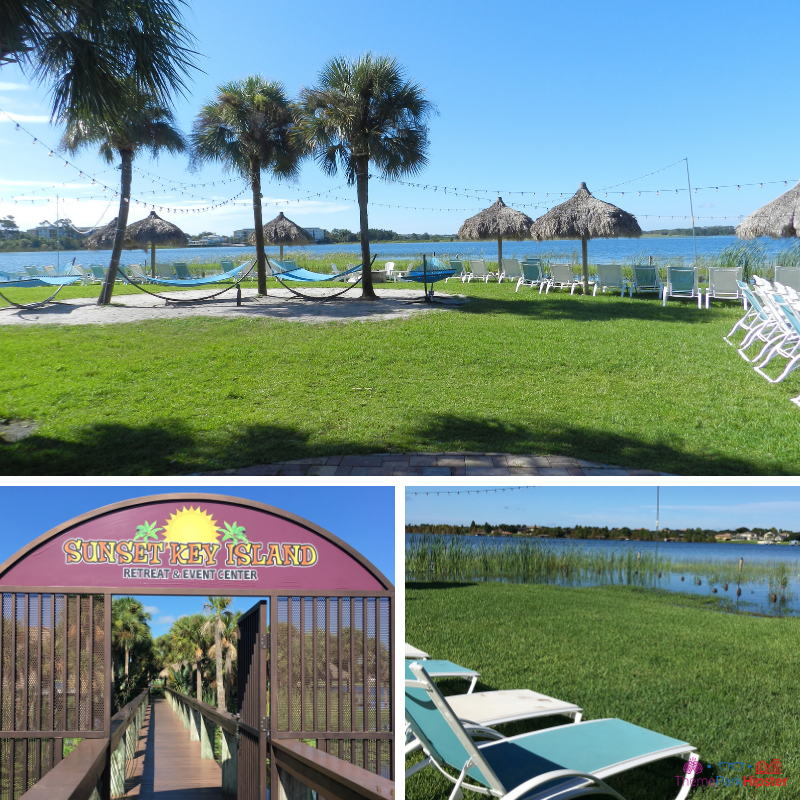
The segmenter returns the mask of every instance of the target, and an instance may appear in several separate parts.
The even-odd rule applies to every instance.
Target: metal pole
[[[426,256],[427,255],[423,254],[423,270],[424,286],[424,290],[425,300],[428,301],[427,290],[427,265]]]
[[[693,211],[692,190],[690,180],[688,161],[688,157],[683,160],[686,162],[687,182],[689,193],[691,220],[694,254],[694,266],[698,265],[697,264],[696,238],[695,231],[695,223]]]
[[[59,222],[59,197],[57,193],[56,200],[56,216],[57,238],[57,273],[60,266],[59,238],[60,229]]]
[[[655,572],[656,578],[658,575],[657,562],[658,552],[659,530],[659,513],[660,487],[657,487],[657,503],[656,526],[656,538],[655,561]]]

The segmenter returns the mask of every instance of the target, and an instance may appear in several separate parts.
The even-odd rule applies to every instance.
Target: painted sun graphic
[[[217,522],[213,519],[211,514],[198,508],[189,507],[188,510],[185,506],[182,510],[174,512],[166,521],[163,534],[165,538],[164,541],[181,543],[196,542],[218,542]]]

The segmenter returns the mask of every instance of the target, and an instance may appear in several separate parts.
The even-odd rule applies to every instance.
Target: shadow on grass
[[[422,591],[426,590],[435,589],[466,588],[477,586],[476,582],[451,582],[441,581],[423,582],[405,581],[406,590],[410,589]]]
[[[620,319],[671,322],[686,324],[709,324],[716,321],[717,315],[699,310],[695,302],[685,301],[671,301],[664,307],[654,303],[651,298],[587,297],[583,303],[583,297],[536,295],[527,302],[523,299],[511,300],[470,296],[470,302],[456,308],[458,312],[465,314],[507,314],[552,319],[570,319],[580,321],[609,321]]]
[[[664,441],[649,442],[630,434],[595,429],[577,424],[563,425],[544,417],[524,423],[514,423],[492,418],[477,419],[453,414],[431,414],[420,418],[416,433],[433,450],[452,451],[509,452],[567,456],[629,468],[639,468],[679,474],[717,475],[796,474],[791,467],[782,468],[777,465],[765,465],[739,457],[711,452],[700,455],[689,453]]]
[[[215,431],[212,435],[200,434],[178,419],[164,419],[141,423],[99,423],[79,429],[70,438],[56,438],[38,432],[14,444],[0,444],[0,474],[13,475],[174,475],[243,467],[282,460],[344,454],[369,454],[375,447],[345,439],[317,438],[317,433],[289,425],[258,423],[227,431]],[[479,419],[452,414],[422,415],[411,433],[411,449],[446,451],[512,452],[567,456],[630,468],[642,468],[677,474],[718,475],[795,474],[792,466],[783,467],[778,463],[764,464],[721,453],[692,454],[663,441],[651,443],[632,435],[588,428],[580,425],[558,425],[544,417],[524,423],[511,423],[495,419]]]

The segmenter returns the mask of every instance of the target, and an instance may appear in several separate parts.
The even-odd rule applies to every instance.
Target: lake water
[[[738,604],[741,610],[771,615],[782,614],[800,615],[800,552],[800,546],[782,545],[765,546],[757,544],[658,542],[658,557],[678,562],[703,562],[711,568],[718,567],[738,568],[739,558],[744,559],[744,563],[771,567],[780,562],[785,563],[790,573],[788,603],[776,605],[769,601],[769,585],[766,577],[744,582]],[[630,583],[668,590],[729,599],[732,604],[737,604],[736,583],[730,583],[726,592],[720,582],[710,583],[706,576],[702,576],[700,586],[695,583],[695,573],[662,571],[662,578],[656,577],[646,582],[633,579]],[[589,552],[596,550],[607,553],[611,550],[623,555],[632,552],[655,556],[656,542],[641,541],[551,539],[540,540],[545,546],[563,550],[579,548]],[[460,537],[440,536],[444,541],[459,539],[461,543],[478,548],[502,548],[527,540],[515,537]],[[612,583],[628,584],[628,579],[605,575],[601,578],[586,577],[557,578],[558,585],[583,586]],[[504,576],[491,579],[506,582],[530,582],[523,577]],[[406,534],[406,544],[412,541],[416,534]],[[410,575],[409,580],[419,580],[420,576]],[[487,580],[479,576],[471,579]]]
[[[692,237],[660,237],[637,239],[597,239],[589,242],[589,259],[591,263],[620,263],[652,256],[660,259],[692,261],[694,254]],[[407,242],[370,245],[371,253],[377,255],[376,265],[391,259],[421,259],[421,255],[437,253],[453,257],[497,259],[497,242]],[[60,252],[52,252],[0,253],[0,270],[22,273],[24,265],[41,266],[59,263],[65,267],[75,257],[78,264],[107,264],[110,259],[111,250]],[[254,257],[255,247],[213,247],[164,249],[157,252],[157,260],[167,262],[217,262],[224,259]],[[504,242],[503,257],[540,256],[544,254],[568,258],[576,251],[580,256],[580,242],[566,241],[532,242]],[[360,261],[360,244],[336,244],[284,249],[285,259],[301,252],[322,259],[329,253],[348,253],[353,255],[353,264]],[[740,242],[734,235],[713,237],[698,237],[696,241],[698,256],[716,255],[726,247]],[[124,250],[121,259],[123,264],[140,264],[149,259],[141,250]],[[760,240],[769,256],[773,256],[792,243],[785,240]],[[266,247],[266,253],[275,256],[279,253],[279,247]]]

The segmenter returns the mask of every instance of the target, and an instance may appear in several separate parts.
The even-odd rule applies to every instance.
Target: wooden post
[[[124,734],[125,748],[125,756],[126,762],[134,759],[135,755],[137,732],[134,718]]]
[[[312,790],[292,775],[280,768],[278,770],[280,783],[278,795],[278,800],[312,800]]]
[[[498,236],[498,279],[502,271],[502,236]]]
[[[221,750],[222,788],[222,794],[228,796],[237,797],[238,751],[236,735],[224,730],[222,731]]]
[[[117,798],[124,797],[125,793],[125,739],[122,738],[114,752],[111,756],[111,798]]]
[[[201,752],[201,758],[204,759],[214,760],[214,743],[216,726],[211,722],[200,715],[200,730]]]
[[[202,724],[202,718],[200,712],[190,708],[189,710],[190,718],[190,741],[200,741],[200,728]]]
[[[151,242],[151,277],[154,278],[157,276],[155,274],[156,270],[156,251],[155,244]]]
[[[588,293],[588,241],[585,237],[581,239],[582,253],[582,265],[583,287],[583,291],[584,295]]]

